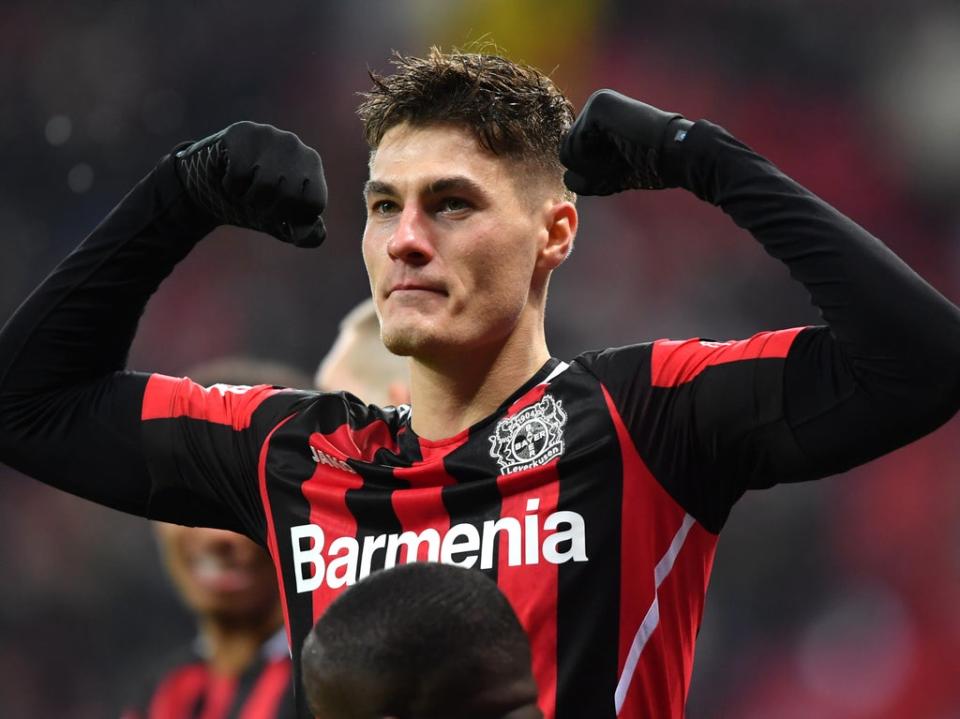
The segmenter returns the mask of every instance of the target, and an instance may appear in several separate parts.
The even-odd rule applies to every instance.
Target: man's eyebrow
[[[390,184],[385,182],[374,180],[370,180],[365,183],[363,191],[364,198],[368,197],[372,194],[391,195],[396,195],[397,193],[395,188]]]
[[[426,187],[426,194],[433,195],[453,191],[459,191],[474,194],[484,194],[482,187],[475,181],[464,176],[450,176],[436,179]],[[375,180],[370,180],[365,183],[363,194],[365,198],[373,194],[395,196],[399,193],[391,183]]]
[[[482,187],[472,179],[462,176],[453,176],[438,179],[429,184],[427,190],[429,194],[438,194],[451,191],[459,191],[474,194],[484,194]]]

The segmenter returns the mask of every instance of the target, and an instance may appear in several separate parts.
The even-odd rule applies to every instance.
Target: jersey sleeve
[[[724,342],[696,339],[679,341],[665,340],[582,354],[577,360],[596,376],[609,395],[647,469],[672,497],[704,526],[717,533],[723,525],[732,506],[748,487],[766,486],[780,480],[803,479],[808,465],[785,420],[783,383],[785,360],[798,336],[813,330],[798,328],[774,332],[764,332],[742,341]]]
[[[221,384],[204,387],[187,378],[176,378],[156,374],[149,376],[144,393],[141,414],[144,455],[153,482],[147,516],[177,523],[220,527],[242,532],[261,543],[265,543],[265,519],[261,496],[263,462],[266,442],[273,430],[310,398],[312,393],[264,385],[250,387]]]
[[[738,342],[662,341],[586,355],[582,359],[608,388],[640,452],[663,485],[704,525],[718,531],[734,502],[747,489],[826,476],[863,463],[913,441],[947,421],[960,407],[960,309],[929,285],[877,238],[796,182],[724,130],[701,119],[682,139],[671,143],[663,156],[666,169],[679,185],[717,207],[755,239],[766,252],[786,266],[792,278],[804,285],[826,326],[763,333]]]
[[[258,452],[271,428],[299,401],[297,393],[267,388],[202,388],[192,382],[125,370],[128,351],[148,299],[162,281],[213,227],[213,222],[191,204],[177,176],[173,158],[167,156],[156,166],[39,286],[0,330],[0,459],[25,474],[70,493],[131,514],[179,523],[235,529],[262,541],[264,518],[257,488]]]

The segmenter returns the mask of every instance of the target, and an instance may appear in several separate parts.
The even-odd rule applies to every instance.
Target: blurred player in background
[[[171,655],[152,670],[149,677],[122,714],[123,719],[291,719],[296,716],[292,679],[292,666],[275,572],[269,555],[249,538],[232,531],[154,522],[154,530],[163,563],[180,598],[197,620],[198,636],[190,645]],[[310,381],[304,373],[280,363],[233,356],[196,366],[188,374],[201,384],[264,384],[282,386],[303,386]]]
[[[181,599],[197,620],[199,633],[195,641],[154,669],[150,679],[123,713],[124,719],[284,719],[295,717],[291,662],[275,570],[268,554],[253,541],[237,532],[156,522],[154,528],[164,564]],[[371,301],[366,299],[341,320],[339,336],[316,372],[318,389],[339,386],[368,402],[401,403],[407,396],[405,362],[385,349],[380,339],[379,325]],[[293,368],[277,362],[238,357],[209,361],[187,372],[199,384],[306,386],[310,378]]]
[[[385,350],[380,334],[380,326],[372,300],[365,300],[352,309],[341,321],[337,338],[332,347],[318,367],[314,380],[314,386],[321,391],[344,391],[355,395],[367,403],[382,406],[397,406],[409,403],[409,375],[406,360]]]
[[[255,388],[202,387],[187,379],[124,371],[127,353],[146,302],[162,280],[214,226],[232,224],[263,231],[299,247],[317,246],[325,237],[326,186],[319,155],[291,133],[243,121],[168,155],[25,302],[0,334],[0,458],[29,475],[112,507],[157,519],[235,529],[268,547],[277,566],[297,675],[302,644],[317,619],[345,588],[380,568],[426,559],[479,568],[495,578],[530,636],[540,709],[547,719],[683,716],[706,589],[719,533],[743,492],[838,473],[914,441],[953,417],[960,403],[960,312],[874,237],[722,129],[606,90],[594,94],[575,121],[570,103],[542,72],[494,55],[432,52],[425,58],[397,56],[393,74],[375,77],[360,111],[371,151],[362,251],[387,348],[409,358],[411,406],[379,408],[343,394]],[[681,187],[725,212],[807,289],[826,325],[765,332],[743,341],[662,340],[581,353],[567,362],[550,355],[543,326],[551,274],[569,257],[579,223],[574,196]]]
[[[319,719],[380,719],[384,717],[455,717],[459,719],[542,719],[537,703],[537,686],[532,674],[529,640],[508,601],[489,578],[477,571],[430,562],[405,565],[377,572],[356,584],[334,601],[311,631],[302,651],[304,689],[312,712]]]

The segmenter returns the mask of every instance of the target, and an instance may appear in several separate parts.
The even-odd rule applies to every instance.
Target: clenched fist
[[[242,121],[176,152],[177,172],[191,200],[218,222],[261,231],[299,247],[316,247],[324,240],[326,232],[321,216],[327,202],[327,190],[319,153],[301,142],[297,136],[269,125]]]
[[[611,90],[599,90],[590,97],[561,144],[560,160],[568,169],[563,180],[570,190],[580,195],[607,195],[629,189],[660,189],[672,185],[662,172],[661,161],[664,144],[669,138],[678,139],[693,124],[676,113],[666,112]]]

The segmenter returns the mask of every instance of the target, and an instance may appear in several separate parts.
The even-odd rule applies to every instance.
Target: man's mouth
[[[194,560],[190,565],[191,574],[195,581],[209,591],[226,592],[244,591],[251,587],[255,580],[254,573],[246,566],[224,561],[220,558],[208,556],[203,556]]]
[[[387,297],[399,293],[429,293],[442,295],[446,296],[447,292],[440,286],[431,284],[415,282],[403,282],[395,285],[387,292]]]

